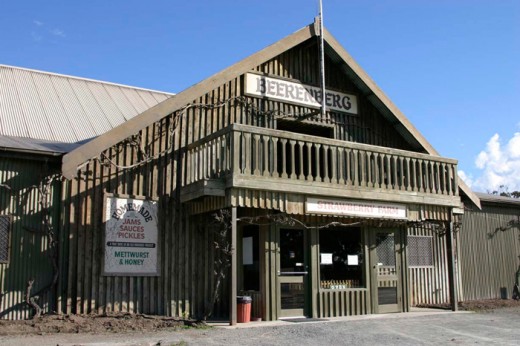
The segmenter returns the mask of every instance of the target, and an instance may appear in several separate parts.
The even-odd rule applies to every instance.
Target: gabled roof
[[[72,179],[77,173],[78,166],[119,142],[177,110],[215,88],[249,71],[259,65],[312,38],[319,35],[319,26],[314,23],[303,28],[294,33],[212,76],[169,99],[147,110],[109,132],[95,139],[64,156],[62,170],[65,177]],[[326,44],[326,52],[328,56],[341,63],[345,72],[365,95],[371,101],[410,144],[419,150],[435,156],[441,156],[382,91],[375,83],[328,31],[324,29],[324,40]],[[478,199],[463,181],[459,179],[460,189],[480,208],[480,203]]]
[[[96,137],[108,131],[172,96],[172,94],[76,77],[68,76],[4,65],[0,65],[0,136],[7,136],[19,146],[32,140],[42,140],[47,142],[66,143],[76,143]],[[11,142],[6,140],[4,144]]]

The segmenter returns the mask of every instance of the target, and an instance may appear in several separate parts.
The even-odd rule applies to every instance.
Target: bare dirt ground
[[[189,327],[202,328],[206,327],[205,323],[191,320],[187,320],[158,316],[151,316],[147,315],[122,313],[123,314],[92,315],[46,315],[36,319],[18,321],[0,320],[0,336],[13,335],[42,335],[62,333],[72,333],[76,334],[81,333],[116,333],[137,332],[172,331],[182,329]],[[463,310],[479,312],[491,312],[501,309],[512,309],[516,311],[520,311],[520,301],[510,299],[506,300],[495,299],[497,300],[483,300],[463,302],[459,303],[459,309]],[[449,305],[423,305],[422,307],[449,309]]]
[[[0,336],[11,335],[40,335],[58,333],[103,333],[143,332],[177,330],[189,327],[204,327],[206,323],[159,316],[153,316],[137,314],[120,313],[122,314],[96,315],[92,314],[88,315],[47,315],[31,320],[18,320],[14,321],[6,320],[0,320]]]

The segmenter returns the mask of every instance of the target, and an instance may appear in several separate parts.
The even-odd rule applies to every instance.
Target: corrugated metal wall
[[[0,215],[11,215],[10,255],[8,264],[0,264],[0,290],[2,294],[0,309],[0,318],[17,319],[24,319],[32,316],[33,312],[25,302],[25,290],[29,279],[35,279],[32,294],[51,283],[53,275],[52,265],[48,255],[48,241],[46,237],[40,234],[26,230],[29,229],[42,230],[42,210],[40,204],[40,193],[37,187],[44,176],[50,174],[53,167],[44,161],[17,159],[19,158],[0,157],[0,184],[10,187],[0,187]],[[53,292],[39,297],[37,302],[45,313],[55,309]],[[54,183],[50,196],[55,206],[59,206],[60,190],[60,183]],[[59,233],[59,207],[51,211],[52,221],[55,231]],[[53,164],[55,170],[57,165]]]
[[[464,300],[501,298],[501,291],[507,292],[507,296],[511,299],[512,289],[515,280],[515,274],[518,268],[520,251],[520,231],[518,227],[507,228],[508,222],[520,220],[520,208],[496,204],[492,205],[483,203],[483,210],[470,209],[465,211],[462,220],[462,226],[460,232],[460,263]]]

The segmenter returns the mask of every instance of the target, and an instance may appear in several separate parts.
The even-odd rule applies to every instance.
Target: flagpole
[[[323,15],[323,11],[322,0],[319,0],[319,19],[320,23],[319,27],[320,33],[320,71],[322,95],[321,104],[321,114],[324,118],[326,113],[325,80],[325,67],[324,44],[324,36]]]

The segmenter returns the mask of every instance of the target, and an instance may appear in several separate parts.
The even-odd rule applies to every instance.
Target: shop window
[[[9,253],[10,233],[11,219],[7,216],[0,216],[0,263],[9,263]]]
[[[319,238],[320,244],[320,287],[323,289],[338,289],[361,288],[365,287],[364,262],[365,255],[363,251],[363,246],[361,238],[361,230],[358,228],[336,228],[334,229],[324,229],[320,230]]]
[[[433,238],[430,236],[408,236],[408,247],[407,245],[408,253],[408,267],[416,267],[433,266]]]
[[[243,254],[242,258],[243,262],[243,289],[247,291],[259,291],[260,287],[260,274],[259,251],[259,233],[258,226],[252,225],[243,227],[243,238],[242,242]]]

